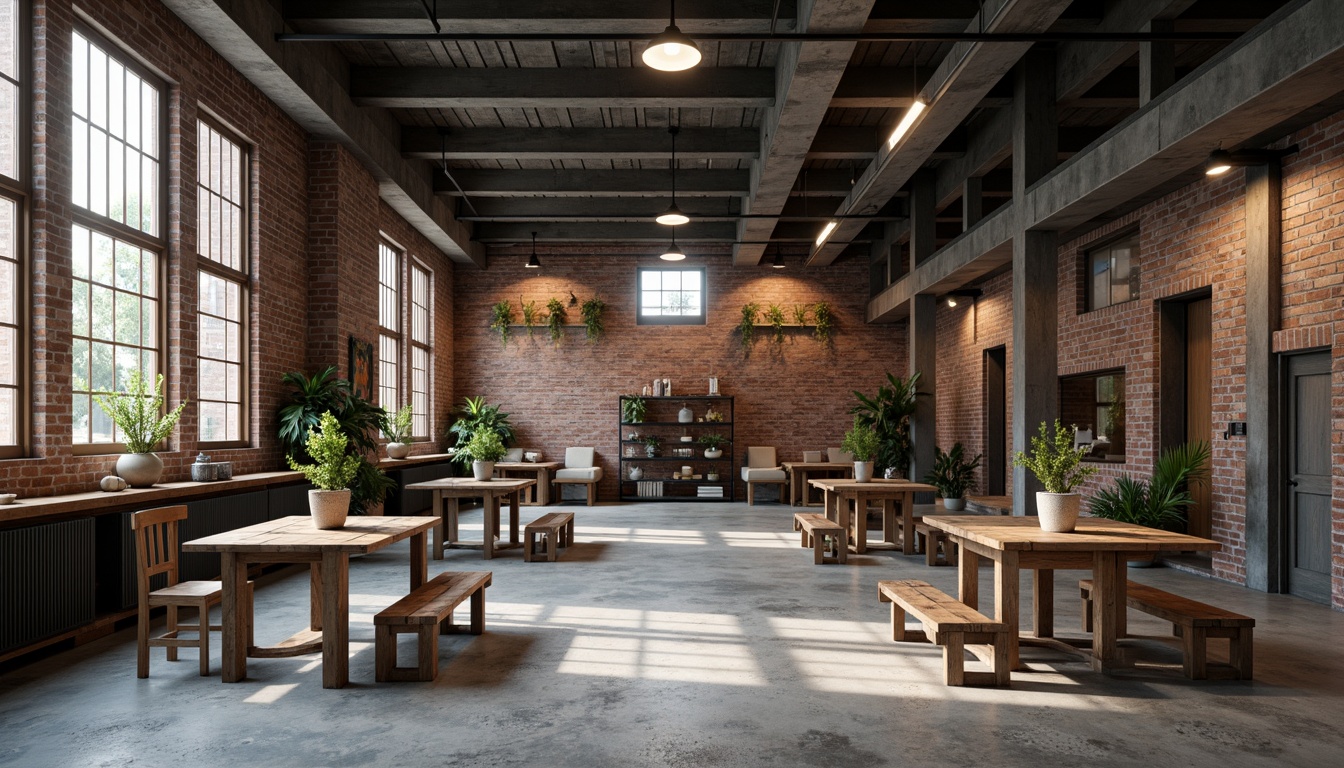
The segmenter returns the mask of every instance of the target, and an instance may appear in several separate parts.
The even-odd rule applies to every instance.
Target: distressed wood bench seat
[[[880,601],[890,603],[893,641],[916,641],[905,628],[905,615],[908,611],[921,623],[923,634],[929,642],[943,647],[945,684],[950,686],[977,685],[1007,686],[1010,682],[1010,670],[1008,660],[1008,629],[1005,624],[988,618],[955,598],[921,580],[899,580],[878,582]],[[970,651],[990,666],[990,672],[965,671],[965,651]]]
[[[1126,585],[1126,602],[1128,607],[1172,623],[1174,636],[1182,640],[1183,672],[1188,679],[1207,679],[1207,638],[1227,638],[1229,642],[1229,662],[1237,674],[1237,679],[1250,680],[1253,674],[1253,637],[1254,619],[1149,586],[1130,581]],[[1082,618],[1084,631],[1091,632],[1093,619],[1092,580],[1081,580],[1079,584],[1083,607]]]
[[[916,554],[924,554],[927,566],[935,566],[942,565],[953,566],[957,565],[957,555],[956,546],[945,531],[931,526],[924,522],[923,518],[917,517],[914,527],[915,531],[914,544]],[[941,559],[938,557],[941,550]]]
[[[374,616],[375,631],[376,677],[377,682],[400,681],[434,681],[438,672],[438,635],[460,633],[461,629],[452,623],[453,610],[470,597],[470,633],[477,636],[483,632],[485,621],[485,589],[492,584],[492,572],[446,572],[438,575]],[[412,632],[418,634],[417,667],[397,667],[397,634]]]
[[[823,515],[799,512],[794,514],[794,531],[801,531],[801,547],[812,547],[814,554],[814,564],[823,564],[829,560],[841,564],[846,564],[848,549],[843,528],[837,523],[828,519]],[[831,557],[826,556],[826,540],[828,536],[835,554]]]
[[[597,491],[600,478],[553,478],[554,493],[553,498],[558,505],[563,499],[563,485],[583,485],[586,490],[586,506],[593,506],[597,500]]]
[[[531,562],[543,556],[546,561],[555,562],[558,558],[558,548],[571,546],[573,538],[574,514],[567,512],[555,512],[544,515],[525,525],[524,550],[524,562]],[[538,540],[540,540],[541,552],[536,551]]]

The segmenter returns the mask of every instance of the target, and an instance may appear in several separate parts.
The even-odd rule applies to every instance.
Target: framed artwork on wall
[[[349,340],[349,378],[353,394],[368,401],[373,401],[373,346],[371,342],[361,341],[352,335]]]

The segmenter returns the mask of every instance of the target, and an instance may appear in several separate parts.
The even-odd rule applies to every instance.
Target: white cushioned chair
[[[741,470],[741,477],[747,486],[747,501],[749,505],[754,505],[755,486],[759,484],[777,485],[779,489],[779,501],[785,504],[787,496],[787,476],[782,467],[778,465],[775,447],[748,447],[746,461]]]
[[[524,448],[513,448],[511,449],[507,449],[504,458],[500,461],[507,462],[522,462],[524,455]]]
[[[597,486],[603,475],[602,468],[595,465],[595,450],[590,447],[572,447],[565,450],[565,467],[555,471],[553,483],[556,487],[554,497],[558,503],[562,498],[562,486],[568,484],[585,485],[586,489],[588,506],[594,505],[596,500]]]
[[[827,449],[828,461],[835,463],[851,463],[854,461],[852,453],[844,451],[838,448],[828,447]]]

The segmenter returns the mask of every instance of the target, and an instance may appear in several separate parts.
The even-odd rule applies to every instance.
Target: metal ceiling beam
[[[665,128],[451,128],[407,127],[402,129],[402,156],[421,159],[462,161],[506,159],[511,160],[669,160],[672,140]],[[682,127],[677,138],[677,156],[690,159],[753,160],[759,153],[758,131],[748,128],[704,128]]]
[[[1084,31],[996,32],[973,32],[946,33],[936,32],[884,33],[726,33],[710,32],[694,35],[699,42],[740,43],[933,43],[1018,44],[1085,42],[1217,42],[1234,40],[1242,32],[1221,30],[1188,30],[1179,25],[1174,32],[1118,32],[1108,33]],[[449,43],[540,42],[646,43],[650,36],[646,33],[612,32],[574,33],[545,32],[537,33],[419,33],[276,33],[275,41],[285,43],[349,42],[374,42],[393,43],[426,42]]]
[[[697,108],[764,108],[774,103],[774,72],[766,68],[696,68],[673,77],[648,67],[574,68],[453,68],[427,67],[356,67],[351,70],[350,93],[356,105],[401,108],[497,109],[502,108],[592,108],[615,107],[656,108],[678,107]]]
[[[622,196],[669,197],[672,180],[671,170],[660,169],[640,170],[497,170],[451,169],[452,176],[469,197],[508,197],[531,196],[580,197],[617,197]],[[749,175],[747,170],[715,170],[694,169],[679,171],[677,175],[677,198],[738,196],[745,194],[749,187]],[[455,197],[461,195],[440,171],[435,174],[435,192]]]

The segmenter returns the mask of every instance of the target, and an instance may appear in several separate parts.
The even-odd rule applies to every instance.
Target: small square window
[[[1139,293],[1138,234],[1134,233],[1088,251],[1085,255],[1087,312],[1136,299]]]
[[[670,268],[639,268],[638,273],[638,310],[637,323],[643,325],[706,324],[705,280],[705,270],[701,268],[682,269]]]
[[[1061,422],[1076,427],[1079,431],[1076,437],[1078,444],[1087,444],[1090,448],[1088,460],[1124,461],[1126,452],[1125,395],[1125,375],[1123,370],[1111,370],[1060,379]]]

